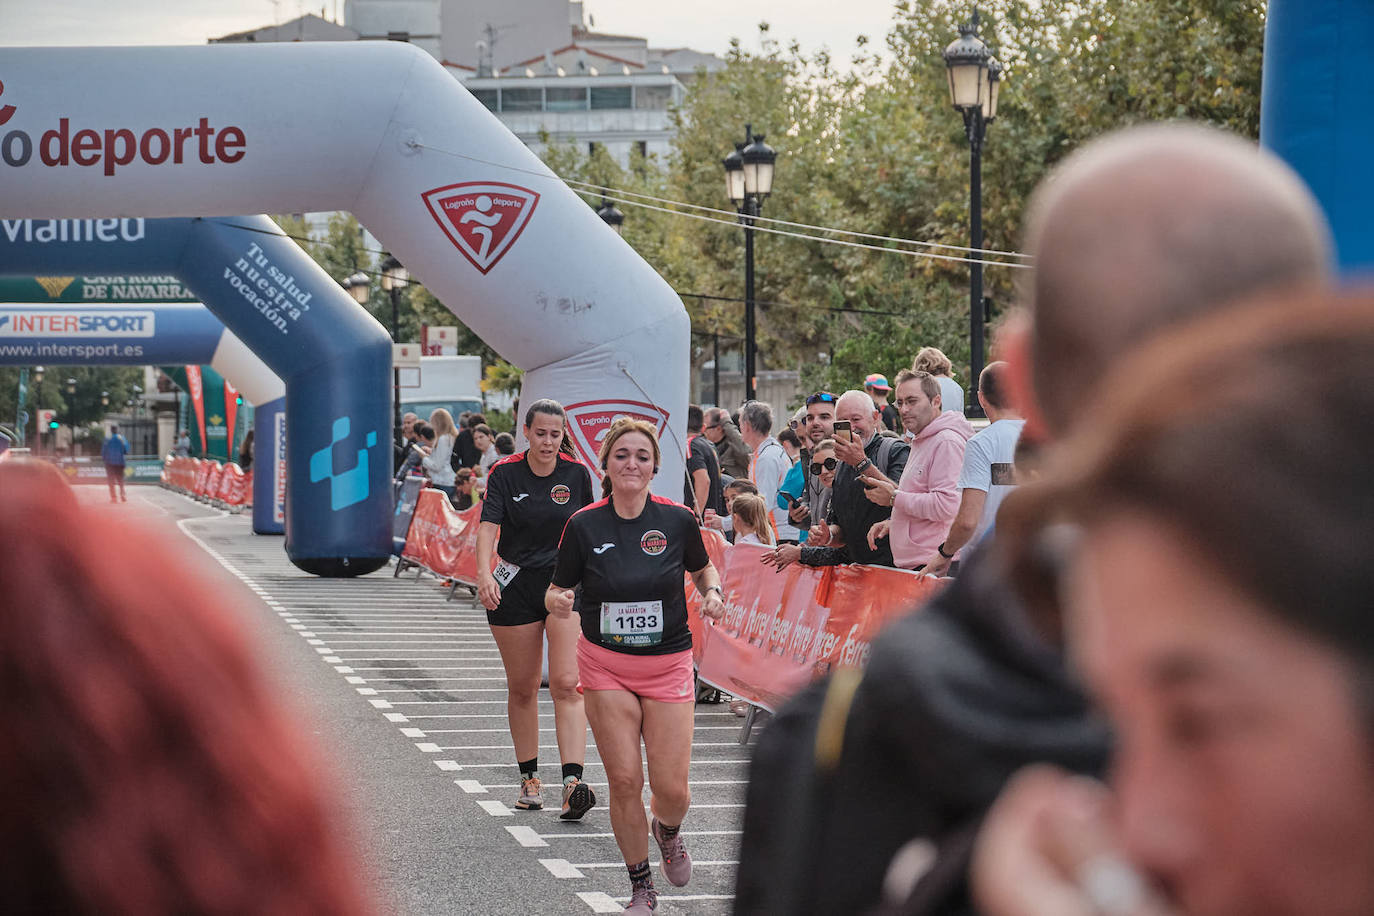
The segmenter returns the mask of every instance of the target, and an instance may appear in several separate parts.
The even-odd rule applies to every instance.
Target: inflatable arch
[[[256,408],[254,421],[255,439],[267,444],[276,441],[285,393],[283,381],[201,304],[117,301],[81,304],[0,302],[0,361],[0,365],[27,365],[43,361],[53,364],[86,366],[184,364],[209,365],[221,374]],[[284,506],[277,495],[284,492],[284,469],[265,461],[262,467],[272,467],[274,474],[258,473],[254,478],[253,530],[260,534],[283,534]]]
[[[0,217],[79,220],[125,214],[152,217],[224,216],[247,211],[292,212],[350,210],[450,309],[506,359],[526,370],[521,400],[553,396],[568,406],[574,442],[589,459],[615,416],[629,413],[653,420],[664,433],[663,463],[654,489],[680,499],[685,447],[689,321],[680,301],[658,274],[430,56],[404,42],[371,42],[153,48],[9,48],[5,52],[0,120]],[[297,564],[316,572],[350,575],[384,556],[389,543],[385,513],[340,523],[330,514],[353,509],[299,493],[328,489],[302,474],[312,455],[338,450],[331,473],[352,467],[371,431],[386,441],[387,366],[356,366],[348,386],[375,385],[376,411],[351,415],[335,392],[319,388],[301,417],[289,370],[295,361],[321,362],[302,342],[333,346],[326,333],[296,333],[300,322],[258,297],[235,262],[265,273],[247,247],[273,237],[235,228],[242,218],[199,224],[228,262],[200,275],[197,293],[207,303],[239,293],[238,321],[216,306],[217,314],[287,380],[292,518],[288,519],[288,541],[303,499],[322,509],[308,521],[336,532],[368,532],[364,540],[291,554]],[[277,331],[289,354],[279,363],[258,343]],[[263,333],[251,337],[239,327],[256,321]]]
[[[1287,161],[1305,180],[1323,206],[1334,234],[1341,271],[1346,274],[1367,274],[1374,265],[1374,226],[1369,215],[1374,208],[1374,184],[1368,167],[1369,151],[1374,145],[1374,99],[1367,90],[1368,63],[1374,56],[1374,4],[1336,0],[1271,0],[1267,10],[1261,116],[1261,143]]]
[[[284,434],[287,474],[285,526],[287,555],[301,569],[323,575],[357,575],[384,566],[390,551],[390,413],[387,396],[391,361],[389,339],[382,327],[267,217],[257,216],[220,219],[146,219],[0,220],[0,275],[62,275],[129,271],[175,275],[217,315],[234,336],[226,339],[221,331],[209,360],[230,377],[243,379],[245,396],[263,406],[281,400],[279,388],[264,379],[275,374],[285,392],[287,427],[280,422],[258,434],[277,450]],[[108,313],[120,328],[95,327],[88,337],[62,323],[63,338],[47,342],[66,349],[47,361],[68,358],[76,346],[93,355],[139,347],[135,362],[150,363],[141,334],[156,322],[156,313],[147,315],[141,329],[116,312]],[[214,332],[200,319],[177,313],[173,328],[187,331],[199,321],[206,346]],[[270,490],[263,502],[275,506],[276,494]],[[258,286],[258,279],[279,276],[280,280]],[[274,411],[267,409],[259,423],[268,421]],[[255,486],[255,505],[265,491]],[[266,288],[278,293],[268,303]]]

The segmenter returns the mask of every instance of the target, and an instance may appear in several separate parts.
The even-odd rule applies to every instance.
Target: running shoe
[[[660,823],[655,816],[651,822],[651,832],[660,849],[662,856],[661,867],[664,875],[673,886],[684,887],[690,880],[692,872],[692,860],[686,849],[681,830],[670,839],[665,840],[662,835]]]
[[[517,808],[528,810],[538,810],[542,808],[541,782],[538,777],[533,776],[529,777],[522,777],[520,796],[515,804]]]
[[[579,820],[595,805],[596,801],[594,793],[591,788],[579,779],[575,779],[571,782],[565,783],[563,787],[561,819],[566,820]]]
[[[658,895],[656,890],[651,887],[643,886],[633,886],[630,902],[623,912],[635,916],[642,916],[652,913],[656,910]]]

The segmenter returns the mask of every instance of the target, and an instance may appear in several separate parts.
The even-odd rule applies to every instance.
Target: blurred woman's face
[[[1258,916],[1374,913],[1374,760],[1367,716],[1356,706],[1351,668],[1342,656],[1280,620],[1207,563],[1205,555],[1183,532],[1145,515],[1121,514],[1094,526],[1067,578],[1067,628],[1072,653],[1114,723],[1118,742],[1111,781],[1119,803],[1119,829],[1128,856],[1151,875],[1182,911],[1193,916]]]
[[[480,431],[474,431],[473,435],[475,447],[481,452],[485,452],[492,443],[491,437]]]

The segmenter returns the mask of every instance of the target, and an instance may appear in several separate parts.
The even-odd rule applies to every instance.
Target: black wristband
[[[949,559],[953,559],[954,554],[945,554],[945,544],[943,541],[937,548],[937,552],[942,558]]]

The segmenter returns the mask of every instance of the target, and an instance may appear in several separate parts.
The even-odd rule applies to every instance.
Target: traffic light
[[[57,429],[59,425],[57,418],[57,411],[54,409],[39,409],[37,419],[37,427],[40,433],[45,430],[49,431]]]
[[[56,419],[48,421],[48,430],[54,430],[58,429],[60,424]]]

